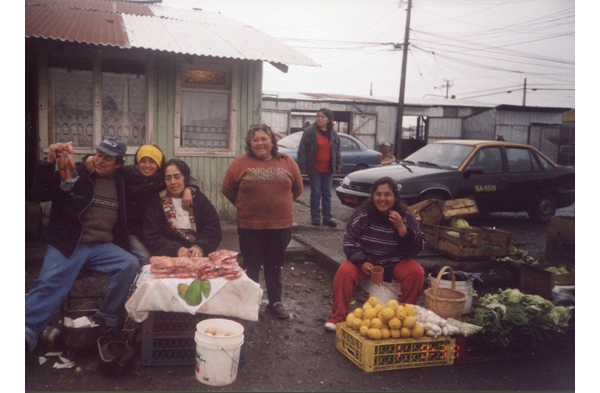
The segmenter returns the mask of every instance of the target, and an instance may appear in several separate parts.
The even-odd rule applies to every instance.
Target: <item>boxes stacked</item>
[[[420,227],[427,237],[427,246],[454,259],[486,257],[505,257],[509,255],[511,240],[511,233],[485,227],[453,228],[437,225],[433,225],[421,222]]]

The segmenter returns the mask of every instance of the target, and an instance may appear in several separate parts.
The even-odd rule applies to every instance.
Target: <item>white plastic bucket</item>
[[[398,300],[401,294],[401,287],[400,282],[393,278],[391,283],[384,281],[378,284],[374,284],[371,280],[363,280],[363,292],[366,300],[370,297],[375,297],[379,300],[382,305],[393,299]]]
[[[223,319],[208,319],[198,323],[195,335],[196,349],[196,353],[195,374],[198,381],[204,384],[214,386],[221,386],[230,384],[234,382],[237,376],[238,366],[241,349],[244,341],[244,329],[242,325],[234,321]],[[212,327],[216,328],[217,333],[228,332],[230,336],[216,336],[206,333],[206,330]]]
[[[473,312],[472,302],[473,304],[473,281],[455,281],[455,289],[467,295],[467,300],[463,309],[463,314],[467,314]],[[438,288],[452,289],[452,280],[440,280]],[[435,288],[436,277],[434,277],[429,274],[428,279],[429,284],[431,288]]]

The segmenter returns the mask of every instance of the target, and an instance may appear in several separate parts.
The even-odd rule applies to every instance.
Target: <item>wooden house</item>
[[[116,135],[125,141],[128,147],[126,164],[132,164],[136,149],[143,144],[154,144],[160,147],[168,158],[176,157],[186,161],[223,220],[235,219],[235,208],[221,194],[221,185],[226,170],[235,157],[245,153],[245,135],[250,126],[261,121],[263,63],[267,62],[286,73],[288,65],[319,66],[314,61],[263,32],[219,14],[195,9],[182,9],[147,3],[101,0],[25,0],[26,102],[26,187],[30,186],[37,161],[46,155],[50,144],[56,142],[72,142],[77,159],[91,153],[104,135]]]

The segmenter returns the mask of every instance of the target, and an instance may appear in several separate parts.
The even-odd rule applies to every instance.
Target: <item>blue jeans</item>
[[[133,235],[129,235],[129,239],[131,250],[131,254],[138,258],[140,267],[150,263],[150,259],[151,255],[149,251],[137,236]]]
[[[332,221],[332,214],[331,210],[332,202],[332,192],[333,172],[322,173],[314,172],[308,175],[311,189],[310,200],[311,221],[320,221],[321,217],[321,213],[319,212],[319,208],[322,207],[322,211],[323,221]]]
[[[39,276],[26,296],[25,307],[25,337],[30,349],[34,348],[38,339],[70,290],[79,272],[83,268],[104,273],[110,273],[108,291],[96,315],[105,319],[107,326],[117,326],[132,283],[136,276],[139,266],[138,258],[112,243],[89,243],[80,244],[71,258],[66,257],[54,247],[48,246],[41,271]]]

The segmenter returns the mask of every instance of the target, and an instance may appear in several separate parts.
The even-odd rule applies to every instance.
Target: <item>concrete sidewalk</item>
[[[338,225],[335,229],[323,225],[318,226],[311,226],[310,209],[302,204],[294,202],[294,224],[292,228],[292,240],[287,249],[287,254],[302,254],[309,255],[317,263],[333,275],[346,259],[342,246],[345,223],[334,219]],[[484,272],[493,268],[494,262],[487,260],[477,260],[457,261],[442,255],[430,249],[424,249],[415,259],[422,265],[426,272],[436,271],[443,266],[449,266],[454,270],[460,270],[474,272]],[[220,249],[226,249],[234,251],[239,251],[237,228],[235,222],[221,222],[223,238],[219,246]]]

